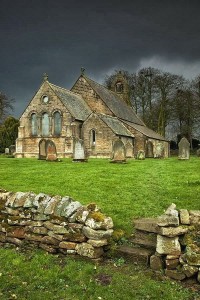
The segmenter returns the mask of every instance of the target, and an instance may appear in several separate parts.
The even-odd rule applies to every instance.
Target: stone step
[[[123,257],[127,262],[131,263],[135,263],[142,264],[148,266],[150,261],[150,257],[154,252],[154,250],[141,248],[141,247],[122,246],[119,246],[115,251],[115,256],[121,258],[119,257]]]
[[[137,219],[133,220],[133,222],[135,229],[136,229],[148,232],[154,233],[158,233],[159,229],[159,226],[157,225],[158,219],[156,218],[144,218],[140,219]]]

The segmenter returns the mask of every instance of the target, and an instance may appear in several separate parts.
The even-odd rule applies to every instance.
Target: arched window
[[[53,116],[54,122],[54,135],[60,135],[61,133],[61,126],[62,128],[61,123],[61,115],[58,111],[56,112],[55,112]]]
[[[34,137],[35,136],[38,134],[37,119],[37,116],[34,112],[31,116],[31,133]]]
[[[91,140],[90,138],[91,142],[91,146],[95,146],[96,142],[96,133],[94,129],[92,129],[91,132]]]
[[[115,88],[116,86],[116,92],[122,93],[124,89],[123,83],[120,81],[118,83],[117,81]]]
[[[49,117],[47,113],[44,113],[42,116],[42,135],[44,136],[48,136],[49,134]]]

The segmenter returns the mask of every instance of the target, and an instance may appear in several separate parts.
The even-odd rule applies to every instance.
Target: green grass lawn
[[[200,158],[193,157],[188,161],[179,161],[176,157],[163,160],[147,159],[143,161],[131,160],[126,164],[112,164],[106,159],[90,159],[88,163],[74,163],[69,159],[64,159],[60,162],[49,162],[32,159],[17,159],[0,156],[0,187],[12,191],[32,191],[36,193],[42,192],[52,195],[68,195],[84,204],[95,202],[105,214],[112,217],[116,228],[122,228],[129,236],[132,231],[132,219],[139,217],[156,216],[162,213],[172,202],[177,204],[177,208],[200,209]],[[0,249],[0,299],[34,299],[60,299],[93,299],[106,300],[115,299],[120,300],[139,299],[190,300],[198,299],[194,292],[189,291],[178,284],[166,279],[162,275],[158,281],[151,271],[135,265],[124,265],[116,268],[112,261],[94,268],[94,262],[74,259],[69,257],[63,258],[45,254],[40,251],[33,252],[30,257],[26,254],[19,254],[16,250]],[[112,279],[108,285],[98,280],[98,276]]]
[[[0,158],[0,187],[4,188],[10,191],[32,191],[36,193],[43,192],[52,195],[68,195],[84,204],[94,202],[99,205],[103,212],[112,217],[116,227],[119,227],[130,233],[132,229],[132,219],[138,217],[156,216],[162,213],[172,202],[176,204],[178,208],[200,209],[200,159],[192,156],[189,161],[181,161],[176,158],[172,158],[164,160],[147,159],[143,161],[135,160],[131,160],[126,164],[113,164],[105,159],[92,159],[87,163],[73,163],[70,159],[65,159],[61,162],[51,162],[41,161],[34,159],[22,159]]]

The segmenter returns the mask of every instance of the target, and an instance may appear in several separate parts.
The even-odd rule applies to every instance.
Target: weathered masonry
[[[112,83],[112,91],[90,79],[83,72],[70,90],[58,86],[49,82],[46,74],[42,84],[24,111],[20,119],[20,124],[18,132],[18,138],[16,141],[16,151],[15,155],[17,158],[26,157],[46,158],[48,154],[46,142],[50,143],[54,146],[56,154],[58,158],[69,157],[74,157],[74,152],[75,142],[78,138],[83,144],[85,149],[86,157],[101,157],[112,158],[113,154],[113,146],[116,141],[121,140],[126,150],[126,154],[127,158],[133,158],[137,157],[138,151],[144,151],[146,157],[168,157],[169,153],[169,144],[166,139],[150,129],[146,127],[142,120],[138,117],[130,105],[129,92],[129,88],[125,79],[120,72]]]
[[[200,284],[200,211],[191,210],[191,211],[184,209],[177,210],[175,204],[172,204],[165,212],[165,213],[157,218],[147,218],[134,220],[134,238],[131,240],[135,247],[120,247],[119,251],[119,255],[131,256],[132,260],[137,260],[151,266],[150,267],[155,271],[164,270],[166,276],[176,280],[183,280],[186,278],[194,277]]]
[[[52,197],[42,193],[36,195],[32,192],[20,192],[14,193],[0,190],[0,246],[4,246],[7,242],[20,247],[31,246],[41,248],[50,253],[77,254],[91,258],[98,258],[104,255],[104,249],[113,232],[113,223],[111,218],[105,216],[94,203],[84,206],[67,196],[66,197],[56,196]]]

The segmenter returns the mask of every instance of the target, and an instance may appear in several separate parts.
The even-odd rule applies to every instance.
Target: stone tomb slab
[[[39,159],[44,160],[46,160],[46,142],[43,138],[41,141],[40,139],[39,146]]]
[[[183,160],[188,160],[190,157],[190,144],[188,140],[184,137],[183,137],[178,144],[179,152],[178,159]]]
[[[87,162],[87,159],[85,154],[84,141],[81,139],[75,139],[74,142],[73,160],[75,162]]]
[[[50,140],[47,140],[46,143],[46,160],[49,161],[57,161],[57,156],[56,147],[54,142]]]
[[[156,144],[155,149],[154,158],[163,158],[164,156],[164,148],[163,143],[160,142]]]
[[[120,139],[116,141],[115,141],[113,145],[113,154],[112,161],[110,162],[117,163],[121,163],[126,162],[126,153],[124,144]]]

